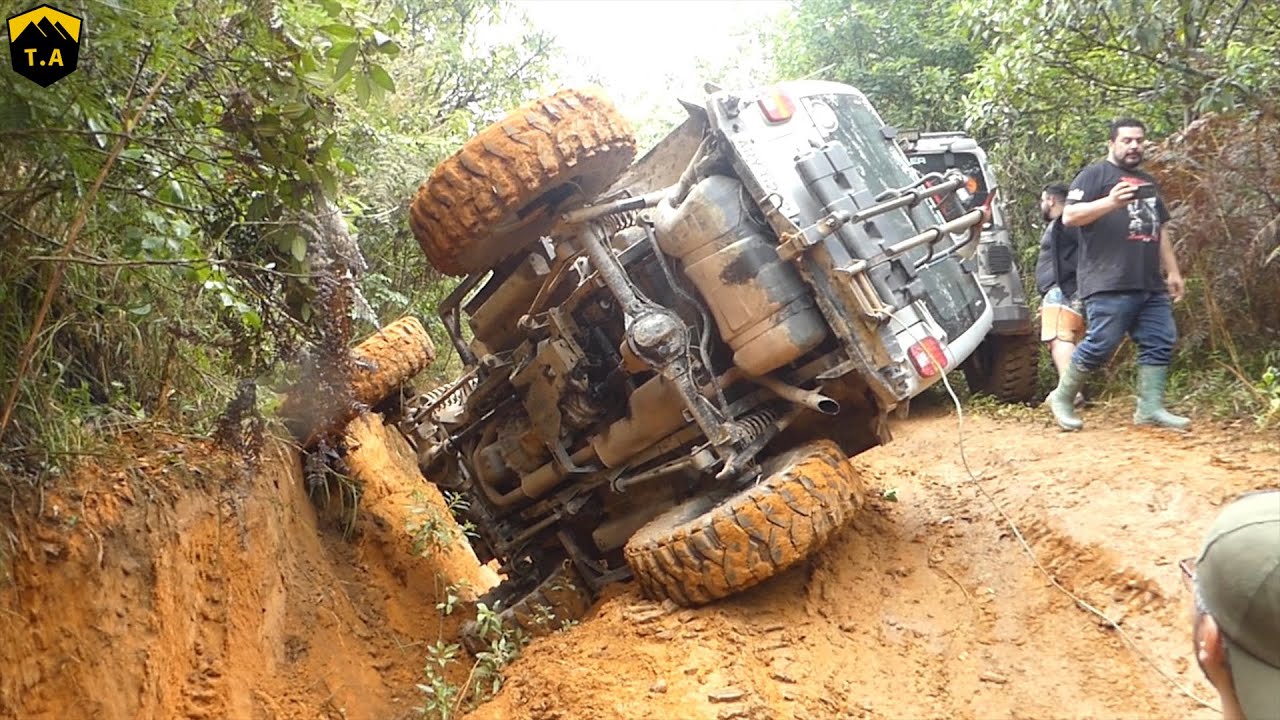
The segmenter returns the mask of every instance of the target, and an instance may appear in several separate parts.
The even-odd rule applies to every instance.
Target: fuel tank
[[[724,176],[712,176],[697,183],[676,209],[664,202],[658,206],[655,224],[659,245],[665,253],[682,261],[684,271],[713,313],[720,335],[734,352],[734,363],[748,374],[761,376],[796,359],[821,343],[829,330],[796,268],[778,258],[775,240],[769,230],[747,213],[751,202],[738,180]]]

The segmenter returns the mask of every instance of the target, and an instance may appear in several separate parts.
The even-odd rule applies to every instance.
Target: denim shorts
[[[1041,329],[1040,338],[1042,342],[1051,342],[1055,340],[1079,344],[1084,337],[1085,327],[1083,303],[1076,297],[1066,298],[1059,287],[1055,286],[1046,291],[1041,304]]]

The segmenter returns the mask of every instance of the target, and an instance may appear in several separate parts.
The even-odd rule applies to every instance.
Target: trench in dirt
[[[434,605],[451,583],[488,583],[471,552],[454,549],[427,559],[415,555],[406,527],[414,507],[443,506],[438,492],[421,482],[403,440],[366,416],[352,423],[347,462],[367,479],[356,515],[338,488],[307,487],[297,455],[278,442],[269,445],[256,472],[208,443],[170,437],[132,438],[116,447],[116,456],[89,462],[55,492],[33,500],[29,511],[15,514],[11,577],[0,592],[0,718],[28,720],[240,719],[287,720],[338,718],[377,720],[415,717],[427,644],[455,636],[460,618],[438,614]],[[451,680],[460,684],[466,669],[453,669]]]
[[[350,464],[368,479],[356,514],[340,497],[310,498],[295,455],[273,444],[256,472],[202,442],[166,437],[138,438],[120,446],[120,457],[92,460],[61,487],[14,514],[9,574],[0,591],[0,718],[370,718],[416,718],[427,645],[454,637],[462,615],[442,616],[434,607],[450,583],[485,587],[494,580],[460,547],[421,558],[405,530],[413,505],[441,505],[439,494],[417,481],[403,441],[367,415],[352,426]],[[869,505],[810,562],[742,595],[701,609],[679,609],[645,600],[631,583],[612,588],[582,624],[532,643],[508,672],[507,685],[473,718],[870,718],[1217,717],[1183,696],[1102,624],[1049,585],[959,465],[954,416],[934,409],[895,426],[895,442],[854,459],[869,484]],[[1279,484],[1280,450],[1273,439],[1207,427],[1182,436],[1129,428],[1121,408],[1090,410],[1085,433],[1062,436],[1035,413],[1021,419],[967,418],[966,455],[984,487],[1006,509],[1059,582],[1119,621],[1160,668],[1206,699],[1211,696],[1187,652],[1187,599],[1175,563],[1193,553],[1218,504],[1242,491]],[[469,664],[452,668],[449,679],[461,683]]]

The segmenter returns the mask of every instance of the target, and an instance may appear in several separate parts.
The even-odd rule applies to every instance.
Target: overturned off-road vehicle
[[[992,325],[988,301],[959,249],[976,240],[983,211],[941,213],[965,182],[961,176],[917,175],[864,95],[847,86],[813,80],[742,92],[710,90],[703,103],[685,103],[689,118],[636,162],[632,131],[604,96],[594,90],[566,90],[521,107],[475,137],[435,169],[411,203],[411,226],[428,260],[442,273],[464,278],[438,310],[466,371],[455,381],[409,400],[399,425],[415,448],[426,479],[466,500],[454,505],[481,562],[495,559],[505,580],[485,596],[507,621],[531,631],[550,614],[558,622],[577,619],[604,585],[634,576],[648,595],[686,605],[706,603],[755,585],[810,555],[857,511],[865,492],[847,457],[889,440],[887,415],[967,358]]]

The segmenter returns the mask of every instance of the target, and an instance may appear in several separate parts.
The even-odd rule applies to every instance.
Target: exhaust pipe
[[[839,413],[840,405],[836,400],[815,390],[807,390],[788,384],[770,376],[749,377],[754,382],[766,388],[781,398],[824,414],[833,416]]]

